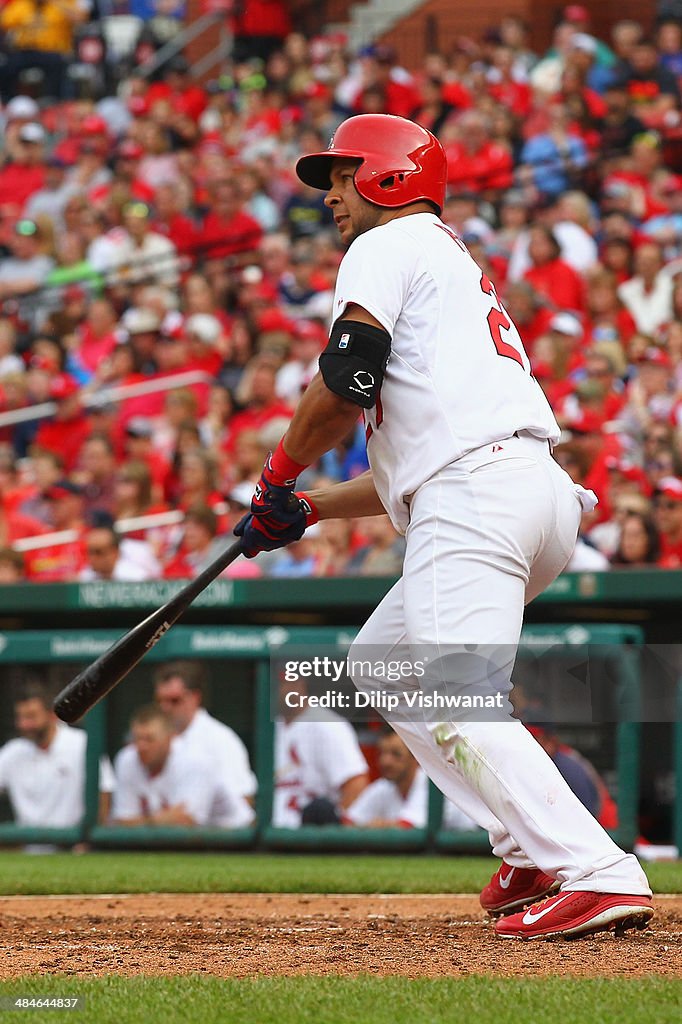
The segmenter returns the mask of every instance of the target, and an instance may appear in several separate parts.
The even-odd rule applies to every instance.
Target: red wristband
[[[295,492],[297,497],[303,502],[306,513],[306,528],[318,522],[319,520],[319,512],[316,506],[306,492]]]
[[[280,441],[275,451],[271,453],[266,461],[266,465],[273,485],[278,486],[293,486],[297,478],[300,474],[307,466],[296,462],[290,458],[284,449],[282,441]]]

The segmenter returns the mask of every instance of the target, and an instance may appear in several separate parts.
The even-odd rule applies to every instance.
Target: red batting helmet
[[[355,188],[363,198],[381,207],[398,208],[420,200],[433,202],[441,213],[445,197],[447,160],[442,146],[436,137],[423,127],[403,117],[385,114],[363,114],[349,118],[339,126],[326,152],[308,155],[299,159],[296,166],[297,175],[304,183],[326,191],[331,189],[330,174],[334,157],[354,158],[362,161],[355,174]]]

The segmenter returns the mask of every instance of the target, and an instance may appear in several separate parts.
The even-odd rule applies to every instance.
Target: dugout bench
[[[9,822],[0,823],[0,846],[46,843],[67,847],[84,840],[96,847],[140,848],[231,849],[248,847],[295,850],[451,851],[488,852],[488,836],[480,830],[453,833],[442,828],[442,794],[431,785],[427,826],[422,829],[358,829],[329,825],[284,829],[272,827],[274,729],[271,711],[271,660],[285,649],[330,650],[344,658],[355,631],[346,627],[285,626],[179,626],[168,632],[124,683],[89,713],[84,723],[88,736],[86,776],[86,811],[80,827],[69,829],[24,828]],[[150,665],[182,657],[241,668],[241,692],[250,703],[250,735],[245,735],[258,781],[255,825],[242,829],[110,826],[97,824],[99,760],[108,747],[112,755],[120,745],[120,730],[113,745],[111,725],[123,702],[126,714],[151,695]],[[586,686],[586,666],[605,658],[609,668],[604,678],[613,715],[613,784],[618,810],[618,826],[612,834],[618,843],[631,848],[636,836],[640,765],[640,707],[641,685],[638,656],[644,638],[639,626],[602,624],[530,625],[524,627],[517,666],[522,673],[532,666],[537,675],[543,674],[549,658],[561,674],[563,694],[557,690],[557,700],[570,702],[570,692]],[[64,631],[32,630],[0,633],[0,669],[4,678],[10,668],[60,666],[68,679],[117,640],[121,630]]]

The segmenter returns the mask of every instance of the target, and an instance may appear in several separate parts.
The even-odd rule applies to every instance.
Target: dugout
[[[345,653],[355,628],[393,582],[386,579],[355,580],[259,581],[216,581],[189,612],[186,623],[173,628],[115,692],[88,715],[88,809],[81,827],[63,834],[21,829],[9,822],[0,824],[0,844],[49,842],[67,845],[84,838],[99,846],[164,846],[197,848],[257,846],[278,849],[488,850],[487,839],[481,832],[453,833],[441,829],[441,797],[432,790],[427,828],[410,830],[356,830],[332,826],[284,830],[271,827],[273,744],[273,728],[270,710],[270,657],[285,644],[324,645]],[[259,782],[256,826],[236,831],[197,829],[126,829],[96,824],[97,769],[100,752],[120,749],[132,708],[150,700],[152,667],[162,661],[190,657],[206,662],[211,678],[211,711],[234,727],[247,744]],[[628,606],[622,589],[621,622],[607,622],[603,597],[613,602],[613,589],[604,593],[598,576],[561,577],[554,589],[531,609],[533,615],[524,632],[518,667],[527,674],[530,664],[537,683],[551,681],[552,716],[562,719],[569,740],[585,750],[608,781],[619,810],[618,842],[630,847],[635,839],[642,764],[642,720],[648,682],[643,675],[646,629],[632,609],[632,580]],[[38,670],[55,687],[64,683],[115,640],[121,631],[167,599],[179,584],[163,582],[139,584],[85,584],[0,588],[0,669],[8,697],[26,671]],[[585,688],[586,678],[599,694],[599,721],[576,711],[573,722],[556,712],[571,705],[571,693]],[[1,739],[11,734],[11,701],[4,700],[0,721]],[[582,608],[581,623],[565,613]],[[675,577],[676,573],[643,575]]]

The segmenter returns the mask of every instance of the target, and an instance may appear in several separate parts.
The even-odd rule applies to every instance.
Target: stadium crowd
[[[596,491],[601,502],[586,518],[571,568],[600,570],[625,566],[682,567],[682,21],[662,19],[651,38],[632,20],[616,23],[608,40],[593,36],[586,8],[572,4],[560,11],[549,51],[533,53],[523,21],[505,16],[482,37],[449,39],[418,68],[402,68],[391,49],[377,44],[350,54],[344,38],[331,34],[309,39],[291,30],[284,7],[265,32],[238,25],[231,71],[208,83],[195,80],[185,58],[174,57],[148,78],[133,65],[113,83],[84,86],[64,77],[71,42],[62,38],[60,63],[42,59],[49,48],[15,35],[13,89],[1,74],[3,129],[0,208],[0,582],[180,578],[197,574],[244,512],[265,456],[281,436],[326,342],[335,277],[342,254],[324,195],[298,182],[292,169],[299,154],[325,148],[337,125],[356,112],[386,112],[411,117],[438,133],[449,158],[449,192],[442,218],[458,233],[500,292],[565,433],[555,455],[577,480]],[[227,573],[272,577],[399,573],[403,549],[387,518],[353,522],[322,522],[287,549],[234,563]],[[365,471],[364,428],[358,428],[300,480],[304,488]],[[30,0],[9,0],[0,9],[0,26],[11,35],[11,13]],[[70,28],[88,21],[88,4],[53,4],[72,11]]]

